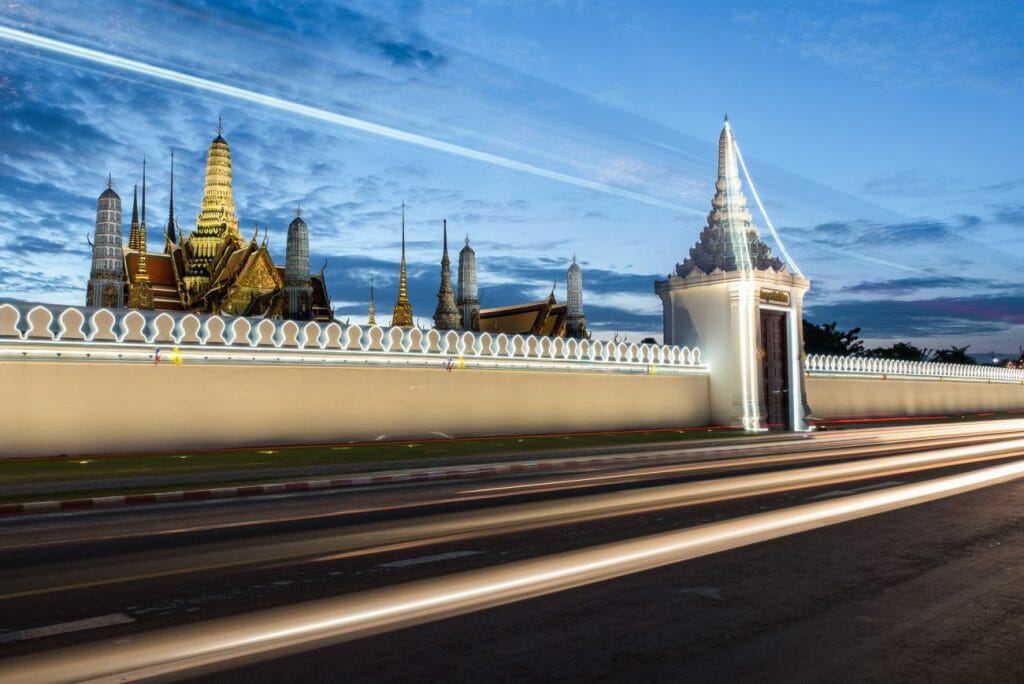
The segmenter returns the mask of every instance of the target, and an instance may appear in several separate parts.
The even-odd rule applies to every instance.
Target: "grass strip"
[[[6,499],[1,486],[99,480],[117,478],[193,475],[207,473],[324,466],[340,466],[351,464],[407,462],[411,465],[426,459],[458,459],[482,454],[493,455],[559,451],[582,448],[684,442],[710,437],[721,438],[747,434],[739,430],[695,429],[636,432],[461,440],[438,440],[345,445],[293,446],[215,451],[5,460],[0,461],[0,500]],[[223,486],[219,481],[211,486]]]

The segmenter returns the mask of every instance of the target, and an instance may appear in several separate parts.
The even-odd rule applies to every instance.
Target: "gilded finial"
[[[465,237],[465,246],[469,247],[469,239],[468,232]]]
[[[296,217],[300,219],[302,215],[302,211],[301,206],[297,206],[296,209]]]
[[[729,122],[729,118],[727,112],[724,116],[724,123],[728,123]]]
[[[108,173],[108,176],[106,180],[107,187],[108,189],[112,189],[113,183],[112,175]]]
[[[217,130],[218,136],[222,136],[223,132],[222,120],[222,116],[220,114],[218,117],[218,123]]]

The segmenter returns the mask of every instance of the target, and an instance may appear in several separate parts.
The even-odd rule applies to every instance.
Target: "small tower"
[[[454,293],[451,285],[450,266],[447,237],[447,223],[444,219],[443,226],[443,253],[441,263],[441,281],[437,297],[438,303],[433,316],[436,330],[453,330],[459,328],[460,319],[459,312],[456,306]]]
[[[114,308],[124,308],[125,275],[124,270],[121,199],[112,188],[113,180],[108,175],[107,186],[98,199],[90,277],[87,288],[87,306]]]
[[[301,209],[297,209],[295,218],[288,227],[286,250],[286,260],[284,286],[286,300],[284,318],[296,320],[309,320],[312,316],[312,290],[309,267],[308,227],[301,217]]]
[[[402,246],[398,297],[393,312],[392,327],[398,327],[411,328],[414,324],[411,304],[408,297],[405,243],[405,207],[403,201],[402,208]]]
[[[458,293],[457,306],[460,316],[462,329],[476,332],[480,331],[480,305],[478,293],[475,252],[470,246],[468,234],[465,239],[465,245],[460,252],[458,270]]]
[[[575,255],[570,266],[567,271],[566,330],[566,337],[581,339],[587,338],[585,322],[585,316],[583,312],[582,283],[582,272]]]
[[[370,288],[369,308],[368,315],[368,325],[377,325],[375,315],[375,308],[374,289],[373,278],[371,275]]]
[[[134,237],[136,258],[135,267],[129,274],[129,284],[128,307],[136,309],[153,309],[154,304],[152,287],[150,283],[147,264],[145,213],[146,189],[146,165],[144,159],[143,166],[143,210],[141,223],[138,214],[138,187],[134,188],[132,226],[131,233]]]
[[[710,370],[709,382],[712,424],[733,426],[752,431],[770,428],[804,430],[807,410],[803,397],[802,344],[802,301],[811,283],[798,272],[792,274],[781,260],[775,257],[754,226],[744,197],[737,161],[737,148],[727,116],[720,134],[716,190],[706,224],[686,258],[667,279],[654,283],[663,304],[664,343],[671,345],[697,347]]]
[[[177,233],[174,215],[174,149],[171,150],[170,174],[170,194],[168,216],[165,235],[165,247],[164,252],[170,254],[177,243]]]

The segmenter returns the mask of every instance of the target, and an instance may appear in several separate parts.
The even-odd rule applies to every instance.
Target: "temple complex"
[[[133,187],[132,208],[127,247],[123,241],[121,200],[108,176],[107,188],[99,196],[86,301],[88,306],[327,321],[334,316],[323,273],[310,273],[309,229],[299,208],[287,231],[285,266],[275,265],[267,246],[267,231],[260,240],[258,225],[248,240],[240,232],[233,195],[231,154],[220,123],[208,150],[203,195],[194,230],[183,231],[175,218],[174,153],[170,165],[170,199],[161,252],[149,252],[147,232],[147,163],[143,160],[140,206],[139,187]],[[553,289],[546,299],[481,310],[475,253],[467,235],[458,260],[457,290],[453,287],[445,219],[443,223],[440,280],[433,320],[436,329],[578,338],[588,338],[582,300],[582,271],[574,256],[566,275],[567,302],[557,303]],[[398,293],[390,325],[407,328],[415,326],[407,279],[405,205],[401,209],[401,252]],[[374,290],[371,282],[369,322],[376,325]]]
[[[216,138],[211,142],[207,157],[204,192],[195,230],[183,233],[174,219],[173,158],[172,154],[170,203],[162,253],[149,252],[146,222],[146,170],[143,162],[141,217],[135,189],[128,245],[125,249],[121,236],[121,201],[108,178],[108,188],[99,196],[92,266],[87,294],[88,306],[122,307],[326,321],[333,319],[333,311],[323,274],[309,273],[308,227],[298,214],[289,227],[285,268],[275,265],[267,247],[267,235],[259,243],[257,228],[248,241],[240,233],[233,197],[230,149],[219,124]]]

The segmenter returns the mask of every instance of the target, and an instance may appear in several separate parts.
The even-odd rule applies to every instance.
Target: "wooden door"
[[[770,429],[791,430],[789,386],[789,370],[788,366],[786,313],[772,311],[761,311],[762,373],[762,385],[765,395],[766,421]]]

